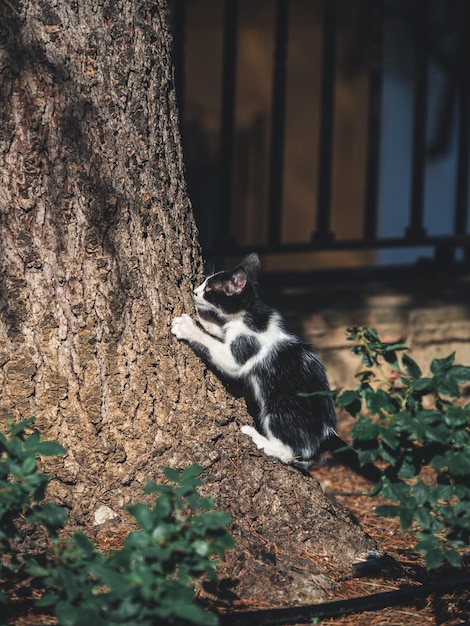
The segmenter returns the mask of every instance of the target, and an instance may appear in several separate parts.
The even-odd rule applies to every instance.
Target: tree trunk
[[[116,509],[141,497],[141,487],[147,478],[159,479],[162,465],[180,467],[196,461],[205,467],[206,491],[234,516],[234,534],[242,547],[230,559],[226,576],[241,579],[251,597],[250,581],[258,580],[260,598],[266,594],[266,576],[277,600],[312,597],[319,589],[311,577],[287,571],[307,551],[331,555],[347,564],[375,546],[336,503],[326,501],[315,481],[254,452],[250,441],[239,435],[239,422],[249,420],[240,402],[232,398],[186,347],[176,343],[169,331],[171,317],[192,309],[192,285],[201,278],[201,259],[184,177],[170,54],[171,43],[165,1],[89,0],[20,0],[16,3],[0,1],[0,177],[0,414],[2,421],[36,416],[36,426],[46,438],[56,439],[68,449],[67,455],[46,465],[54,477],[52,495],[71,508],[73,523],[91,525],[96,508],[102,503]]]

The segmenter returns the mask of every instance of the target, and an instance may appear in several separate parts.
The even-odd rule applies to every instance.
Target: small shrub
[[[8,435],[0,434],[0,579],[16,572],[25,565],[24,557],[17,548],[17,543],[22,537],[21,527],[25,525],[40,524],[46,531],[50,537],[56,537],[56,531],[67,521],[67,512],[61,507],[53,503],[44,503],[43,501],[49,478],[46,474],[38,473],[36,461],[38,455],[53,456],[64,453],[65,449],[55,441],[41,441],[38,431],[30,432],[33,418],[16,424],[10,423]],[[6,603],[5,594],[0,591],[0,603]]]
[[[374,329],[367,327],[348,328],[347,338],[357,343],[351,350],[360,357],[366,368],[357,375],[359,382],[355,389],[342,391],[336,398],[338,407],[346,409],[356,420],[352,433],[352,446],[357,449],[362,464],[378,461],[386,463],[383,476],[372,492],[393,503],[376,507],[376,513],[381,516],[398,517],[404,530],[408,530],[414,521],[419,527],[417,549],[424,554],[427,569],[436,568],[447,562],[453,566],[461,566],[461,557],[457,550],[467,545],[470,534],[470,404],[462,403],[460,386],[470,381],[470,367],[455,364],[455,354],[431,361],[430,376],[423,376],[421,368],[407,353],[408,348],[404,344],[382,342]]]
[[[166,477],[175,485],[158,485],[152,482],[145,489],[146,493],[160,493],[152,508],[140,503],[127,507],[141,529],[127,536],[121,549],[108,554],[99,553],[85,535],[77,532],[64,548],[57,548],[46,566],[29,568],[31,573],[42,578],[44,584],[49,590],[37,604],[44,607],[52,606],[61,626],[111,626],[119,624],[145,625],[164,624],[196,624],[211,626],[218,623],[217,616],[207,612],[194,603],[194,580],[205,575],[213,576],[216,563],[214,556],[222,557],[227,549],[233,547],[232,539],[225,529],[231,518],[223,511],[213,511],[213,500],[199,497],[197,488],[202,482],[197,478],[203,469],[197,466],[190,466],[180,473],[170,468],[165,468]]]
[[[214,504],[210,498],[200,498],[196,488],[202,484],[198,477],[203,468],[191,465],[180,473],[170,468],[165,468],[165,475],[175,485],[160,485],[150,482],[145,489],[146,493],[160,493],[152,508],[140,503],[127,507],[141,529],[127,535],[122,549],[106,554],[99,553],[86,536],[77,531],[65,547],[58,547],[45,567],[34,566],[30,568],[30,573],[41,577],[48,591],[39,602],[39,606],[53,606],[60,625],[77,626],[91,623],[95,626],[111,626],[115,624],[149,625],[154,624],[198,624],[209,626],[218,623],[217,617],[194,604],[194,579],[213,574],[216,563],[214,555],[222,557],[227,549],[233,547],[232,539],[225,529],[230,520],[230,516],[221,511],[212,511]]]
[[[78,531],[64,544],[52,541],[48,553],[34,556],[20,552],[17,541],[21,539],[21,524],[37,524],[44,528],[50,538],[57,539],[56,530],[67,521],[67,512],[57,504],[43,502],[49,476],[38,473],[36,459],[38,455],[57,455],[66,451],[57,442],[42,441],[36,430],[28,435],[33,419],[14,424],[10,424],[7,436],[0,433],[0,567],[0,578],[12,577],[21,568],[48,590],[36,604],[40,607],[52,607],[60,626],[111,626],[119,624],[145,625],[164,624],[196,624],[211,626],[218,623],[217,616],[207,612],[194,603],[194,581],[203,576],[215,576],[216,556],[222,557],[234,544],[225,527],[231,522],[228,514],[214,510],[214,501],[199,495],[201,467],[191,466],[180,472],[165,467],[165,475],[172,484],[148,483],[144,492],[159,494],[152,508],[139,502],[127,508],[141,529],[128,534],[120,550],[105,554],[98,551],[88,537]],[[7,596],[0,591],[0,603],[7,603]]]

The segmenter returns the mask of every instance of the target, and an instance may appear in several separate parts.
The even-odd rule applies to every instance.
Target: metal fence
[[[237,255],[252,249],[268,254],[320,251],[376,250],[406,248],[430,248],[440,264],[450,266],[457,259],[469,261],[470,239],[468,230],[469,176],[470,2],[466,0],[361,0],[357,2],[360,17],[357,40],[362,43],[362,66],[368,77],[366,157],[363,170],[364,182],[363,206],[357,212],[362,224],[360,236],[338,236],[332,225],[332,171],[334,155],[335,89],[337,78],[338,19],[344,3],[339,0],[318,0],[322,35],[320,111],[319,132],[314,150],[318,150],[318,168],[315,205],[312,209],[313,228],[307,240],[285,242],[282,233],[282,222],[287,219],[283,199],[283,175],[285,163],[286,113],[290,27],[289,13],[297,0],[272,0],[270,6],[275,24],[274,32],[267,188],[267,219],[257,241],[246,242],[234,237],[232,229],[234,211],[241,211],[233,203],[234,145],[236,137],[236,101],[239,13],[241,0],[224,0],[223,6],[220,108],[219,159],[216,173],[215,230],[206,242],[206,254]],[[410,182],[405,202],[406,224],[401,233],[379,232],[379,187],[384,174],[383,115],[386,95],[384,91],[387,23],[391,20],[399,20],[406,25],[412,63],[412,122],[409,140]],[[426,170],[432,151],[448,149],[449,137],[455,133],[453,169],[446,174],[449,184],[447,204],[439,209],[450,217],[451,227],[429,231],[425,222],[426,201],[425,186]],[[187,22],[188,0],[174,0],[171,6],[174,32],[174,56],[178,101],[183,120],[185,106],[191,94],[185,90]],[[443,79],[433,146],[429,142],[430,69],[433,64],[439,66]],[[184,141],[188,140],[183,124]]]

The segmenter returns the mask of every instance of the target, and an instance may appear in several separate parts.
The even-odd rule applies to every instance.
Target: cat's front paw
[[[189,315],[185,314],[180,316],[173,319],[171,327],[171,331],[178,339],[183,340],[189,340],[193,338],[195,329],[197,328],[194,322]]]

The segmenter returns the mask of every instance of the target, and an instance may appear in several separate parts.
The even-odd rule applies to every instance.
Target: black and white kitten
[[[327,378],[319,356],[311,346],[286,330],[280,314],[262,302],[257,293],[257,275],[260,265],[258,254],[250,254],[233,270],[219,272],[207,278],[193,293],[199,321],[198,325],[186,313],[172,321],[172,332],[178,339],[187,341],[195,353],[224,376],[241,382],[260,408],[254,416],[255,427],[244,425],[240,430],[251,437],[256,446],[285,463],[307,471],[318,459],[320,453],[328,449],[333,450],[345,445],[336,435],[336,416],[332,398],[326,395],[300,395],[329,390]],[[358,462],[353,460],[353,469],[358,470]]]

